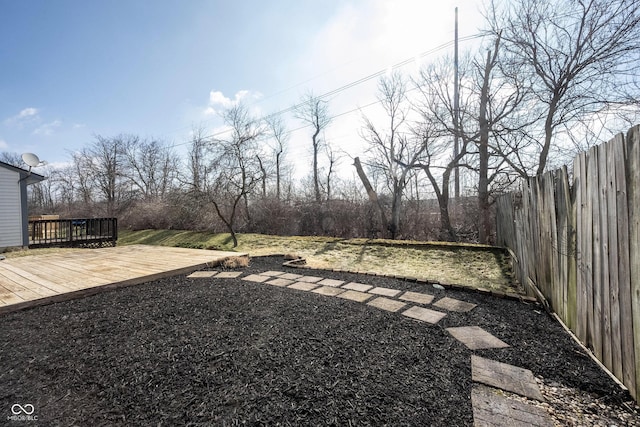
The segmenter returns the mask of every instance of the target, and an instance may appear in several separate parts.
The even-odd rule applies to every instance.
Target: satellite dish
[[[25,153],[21,155],[23,160],[28,166],[33,167],[37,167],[40,163],[38,156],[32,153]]]

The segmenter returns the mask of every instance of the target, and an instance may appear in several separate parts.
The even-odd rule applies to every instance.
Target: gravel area
[[[447,296],[479,305],[467,313],[450,312],[435,326],[352,301],[237,279],[191,279],[179,276],[92,296],[0,316],[0,419],[10,425],[26,425],[10,419],[12,404],[32,405],[39,425],[53,426],[120,425],[397,425],[472,426],[470,354],[530,369],[539,380],[547,402],[543,403],[558,425],[640,425],[640,412],[631,399],[594,363],[560,326],[536,305],[459,290],[436,290],[432,286],[393,279],[304,269],[302,274],[432,294],[436,300]],[[469,351],[444,329],[455,326],[480,326],[511,346],[503,349]],[[253,258],[245,274],[284,269],[281,257]],[[584,411],[590,418],[579,418]]]

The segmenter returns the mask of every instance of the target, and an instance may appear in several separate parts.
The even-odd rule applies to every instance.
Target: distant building
[[[27,186],[36,183],[43,181],[45,177],[6,163],[0,161],[0,249],[10,247],[28,247],[29,243],[28,226],[27,191]]]

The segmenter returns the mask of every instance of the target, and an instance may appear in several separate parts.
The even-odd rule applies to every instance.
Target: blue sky
[[[460,6],[461,37],[477,33],[481,23],[479,2],[471,0],[429,2],[422,0],[325,0],[219,1],[188,0],[129,1],[0,0],[0,151],[33,152],[56,166],[69,160],[71,152],[91,142],[94,135],[110,136],[129,133],[183,147],[193,126],[203,126],[212,133],[222,125],[214,112],[236,99],[243,99],[258,116],[290,107],[308,90],[319,95],[432,49],[452,39],[454,6]],[[324,137],[356,156],[361,148],[357,141],[361,113],[342,115]],[[338,94],[330,100],[330,112],[337,115],[375,101],[375,80]],[[298,159],[308,155],[305,131],[292,133],[290,153]],[[416,62],[432,60],[447,51],[439,51]],[[301,126],[291,117],[285,118],[290,129]]]

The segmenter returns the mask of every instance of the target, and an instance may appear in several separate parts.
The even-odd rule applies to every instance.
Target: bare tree
[[[77,155],[78,167],[79,174],[87,174],[90,178],[91,186],[100,195],[106,206],[106,216],[116,216],[119,212],[126,197],[123,184],[125,163],[123,153],[127,137],[122,135],[117,137],[107,138],[97,135],[94,142],[88,147],[83,148]]]
[[[55,183],[59,202],[59,208],[68,212],[71,212],[73,206],[77,199],[78,183],[78,179],[76,173],[75,160],[73,164],[60,168],[54,169],[51,173],[49,180]]]
[[[396,238],[400,230],[400,216],[402,204],[402,199],[407,183],[407,178],[414,164],[421,155],[424,146],[411,137],[406,121],[410,107],[406,98],[406,83],[401,74],[395,72],[392,76],[381,78],[378,85],[378,98],[384,109],[388,120],[387,127],[383,130],[379,129],[369,118],[364,117],[364,128],[361,134],[369,146],[368,151],[371,157],[369,162],[370,168],[377,170],[384,177],[392,198],[390,222],[386,225],[392,239]]]
[[[286,150],[288,139],[288,134],[285,126],[280,116],[272,116],[267,119],[266,123],[272,137],[274,144],[272,149],[275,163],[276,195],[277,200],[280,200],[281,196],[282,167],[283,159],[286,154]]]
[[[223,117],[232,134],[226,139],[215,140],[212,145],[212,150],[214,155],[215,177],[208,191],[210,200],[218,216],[228,229],[233,241],[233,248],[238,245],[235,228],[239,203],[249,195],[259,180],[260,168],[257,159],[258,148],[257,141],[265,132],[262,124],[250,115],[245,106],[239,104],[230,108],[224,112]]]
[[[440,61],[422,69],[418,78],[413,81],[420,94],[414,101],[414,109],[420,116],[414,129],[415,135],[421,142],[421,157],[412,165],[425,172],[436,196],[439,205],[440,217],[441,238],[448,240],[456,240],[456,234],[451,223],[449,211],[449,191],[451,174],[456,168],[469,166],[462,161],[467,157],[472,139],[463,137],[457,154],[450,155],[457,131],[459,135],[464,135],[464,124],[470,120],[471,109],[459,108],[459,126],[455,128],[453,92],[453,63],[447,57]],[[469,90],[463,86],[460,90],[460,106],[470,105],[472,96]],[[460,70],[460,76],[461,82],[467,80],[468,66],[462,66]]]
[[[499,57],[502,36],[498,34],[494,39],[492,49],[488,49],[484,61],[477,60],[473,62],[473,92],[477,97],[477,106],[464,106],[478,111],[471,111],[469,116],[478,118],[469,122],[471,129],[461,122],[460,130],[462,138],[473,141],[477,147],[478,197],[479,220],[478,229],[478,238],[481,243],[488,243],[488,238],[492,228],[490,214],[490,196],[492,183],[505,172],[505,167],[513,153],[501,145],[502,136],[529,127],[532,122],[531,115],[520,114],[531,92],[515,70],[500,66]]]
[[[0,162],[3,162],[11,165],[16,167],[20,167],[21,168],[25,166],[23,161],[18,153],[12,152],[0,152]]]
[[[421,140],[423,150],[419,159],[413,163],[413,167],[423,170],[431,184],[439,204],[441,239],[453,241],[457,238],[451,223],[449,211],[450,188],[451,174],[455,168],[461,165],[461,161],[468,154],[469,141],[463,139],[457,155],[450,156],[451,139],[450,134],[443,137],[427,116],[416,130],[416,134]]]
[[[211,160],[208,155],[211,145],[211,140],[206,134],[206,129],[203,127],[197,127],[192,130],[192,136],[187,159],[186,175],[179,174],[179,180],[188,187],[188,192],[198,199],[208,188],[208,181],[211,170]]]
[[[295,110],[296,117],[312,127],[313,172],[313,182],[315,199],[317,203],[321,202],[321,196],[319,176],[318,155],[323,142],[320,136],[321,131],[325,129],[329,124],[331,120],[328,111],[327,102],[310,94],[306,94]]]
[[[123,154],[127,171],[127,177],[129,181],[142,195],[146,199],[158,199],[163,197],[170,187],[174,180],[177,172],[176,161],[176,156],[170,149],[164,146],[158,141],[154,140],[150,141],[142,140],[139,137],[133,136],[124,141]]]
[[[554,140],[558,134],[571,128],[577,122],[602,113],[604,109],[614,106],[621,112],[624,105],[638,105],[638,80],[636,71],[639,64],[637,54],[640,50],[640,0],[561,0],[550,2],[543,0],[524,0],[510,3],[503,14],[492,4],[487,14],[487,18],[494,34],[502,34],[504,45],[514,63],[521,66],[521,70],[530,80],[537,99],[536,104],[542,107],[542,141],[535,145],[535,162],[532,166],[537,174],[543,173],[548,164],[552,149],[560,144]]]
[[[332,176],[335,172],[334,168],[338,166],[340,160],[340,156],[335,152],[329,144],[326,144],[326,152],[329,164],[328,163],[327,170],[326,185],[325,189],[327,201],[331,200],[332,190]]]

